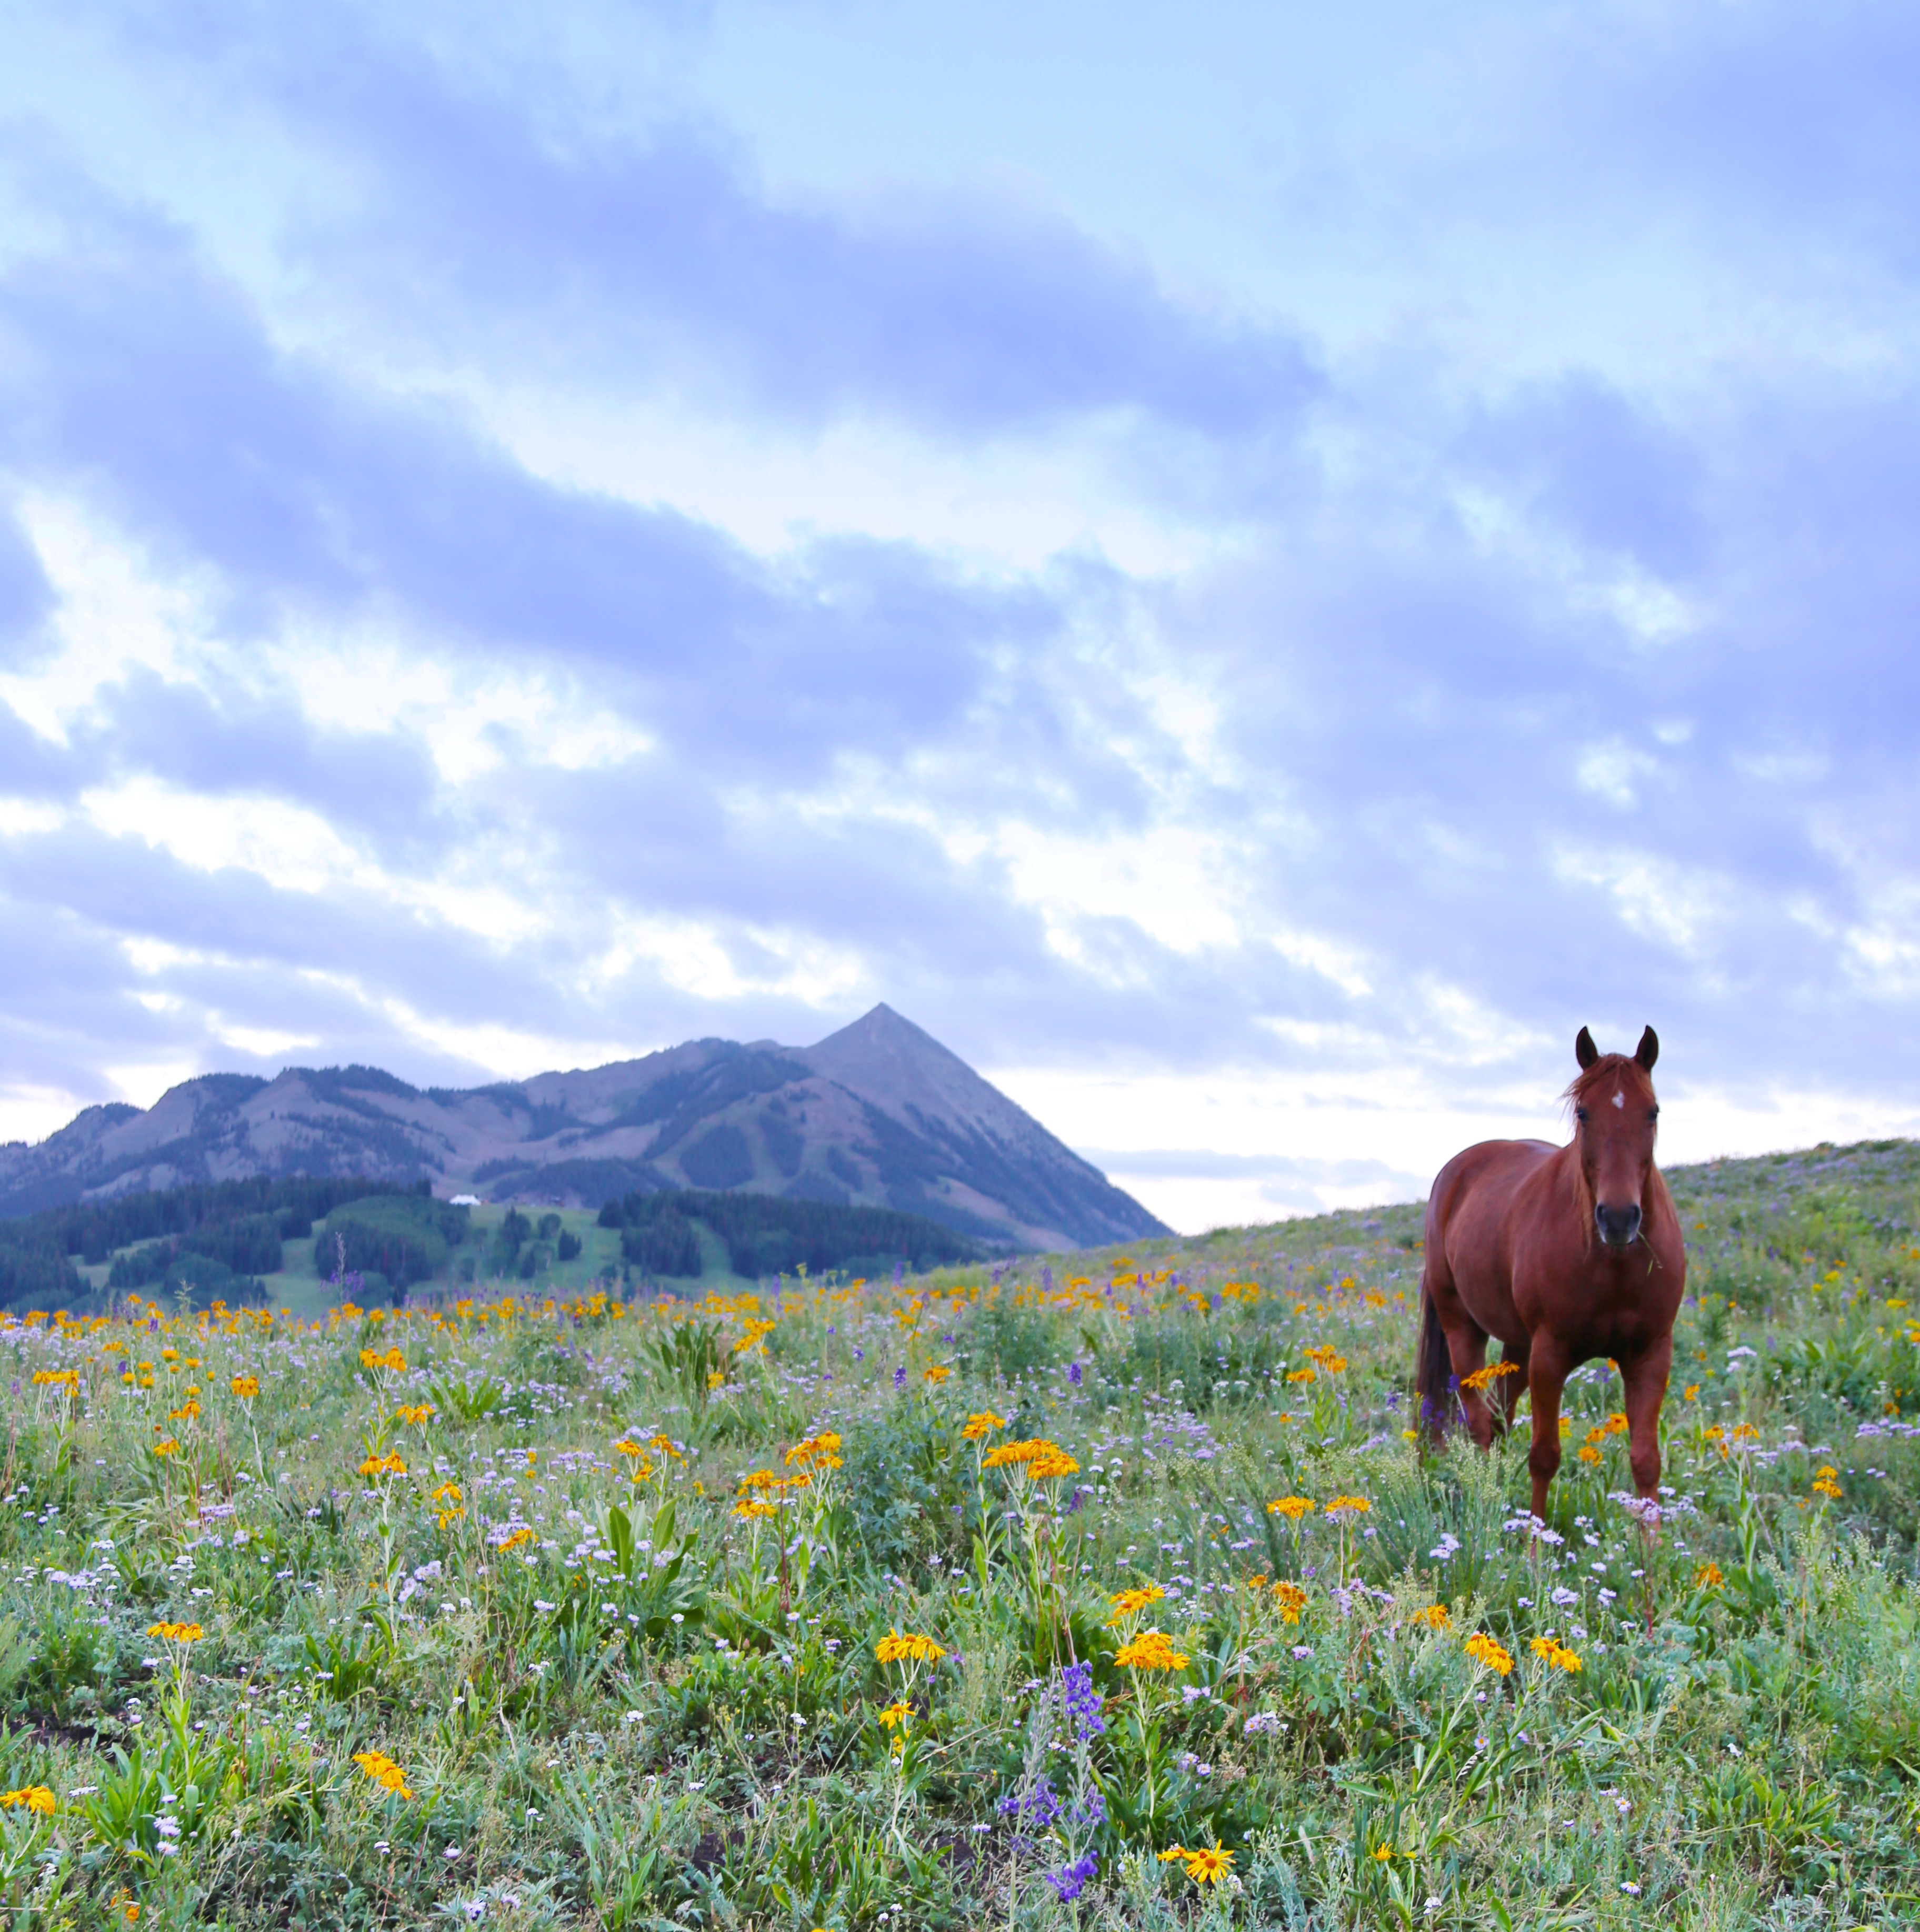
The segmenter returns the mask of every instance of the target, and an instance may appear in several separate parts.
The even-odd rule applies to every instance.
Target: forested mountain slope
[[[466,1090],[420,1089],[374,1068],[287,1069],[275,1079],[217,1073],[181,1084],[145,1112],[122,1105],[90,1108],[43,1143],[0,1147],[0,1216],[19,1216],[84,1199],[262,1175],[363,1175],[498,1200],[594,1206],[638,1190],[744,1190],[910,1212],[1005,1247],[1074,1248],[1165,1232],[1153,1216],[930,1036],[882,1004],[850,1026],[807,1048],[702,1039],[633,1060]]]

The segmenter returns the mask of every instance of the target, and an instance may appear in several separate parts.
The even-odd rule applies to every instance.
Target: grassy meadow
[[[1691,1252],[1657,1534],[1630,1508],[1617,1377],[1595,1363],[1568,1385],[1569,1454],[1542,1534],[1526,1519],[1524,1442],[1423,1456],[1408,1436],[1421,1222],[1410,1206],[881,1282],[714,1281],[696,1299],[635,1306],[591,1286],[601,1250],[583,1253],[576,1284],[490,1286],[430,1305],[182,1314],[142,1302],[113,1320],[7,1319],[8,1442],[0,1480],[0,1892],[19,1924],[186,1926],[950,1928],[1860,1928],[1920,1924],[1920,1149],[1883,1143],[1674,1173]]]

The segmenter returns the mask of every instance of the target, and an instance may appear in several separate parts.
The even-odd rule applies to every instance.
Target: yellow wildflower
[[[236,1397],[244,1401],[253,1400],[259,1395],[260,1386],[256,1377],[249,1374],[233,1376],[231,1383],[231,1393]]]
[[[1310,1498],[1295,1496],[1282,1498],[1269,1503],[1266,1509],[1269,1514],[1279,1514],[1295,1522],[1316,1509],[1316,1505]]]
[[[1157,1630],[1149,1630],[1137,1635],[1116,1653],[1116,1664],[1128,1669],[1164,1671],[1185,1669],[1190,1661],[1186,1654],[1175,1651],[1170,1637]]]
[[[1514,1660],[1502,1646],[1489,1636],[1477,1633],[1466,1640],[1464,1647],[1469,1657],[1503,1677],[1511,1672]]]
[[[903,1660],[935,1663],[948,1654],[930,1637],[921,1634],[892,1632],[877,1642],[876,1647],[876,1660],[883,1664]]]
[[[352,1761],[360,1767],[367,1777],[387,1792],[406,1800],[414,1796],[406,1784],[403,1768],[385,1754],[374,1750],[354,1754]]]
[[[1297,1625],[1307,1601],[1307,1593],[1299,1585],[1282,1580],[1272,1585],[1272,1592],[1283,1623]]]
[[[989,1410],[970,1414],[961,1432],[964,1439],[976,1442],[993,1431],[1006,1426],[1005,1419]]]
[[[784,1453],[783,1460],[788,1466],[798,1466],[804,1470],[817,1468],[831,1470],[843,1466],[843,1460],[838,1453],[843,1444],[843,1439],[836,1432],[828,1430],[803,1439]]]
[[[31,1785],[0,1793],[0,1808],[12,1808],[22,1806],[37,1815],[50,1815],[55,1810],[55,1800],[52,1791],[45,1786]]]
[[[1124,1590],[1110,1597],[1112,1608],[1108,1621],[1112,1624],[1137,1613],[1152,1603],[1164,1598],[1164,1590],[1157,1585],[1149,1584]]]
[[[1235,1854],[1217,1846],[1191,1850],[1185,1853],[1184,1862],[1188,1876],[1198,1885],[1215,1884],[1229,1873]]]
[[[1461,1388],[1477,1391],[1484,1390],[1504,1377],[1519,1372],[1519,1364],[1510,1360],[1501,1360],[1472,1372],[1461,1379]]]
[[[984,1467],[993,1468],[1011,1466],[1026,1467],[1032,1474],[1039,1473],[1032,1466],[1038,1463],[1070,1463],[1071,1468],[1051,1468],[1049,1474],[1071,1473],[1079,1467],[1056,1443],[1043,1437],[1003,1444],[990,1452],[984,1459]]]

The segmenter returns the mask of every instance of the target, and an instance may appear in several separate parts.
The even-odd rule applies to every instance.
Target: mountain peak
[[[928,1216],[995,1245],[1067,1248],[1161,1232],[1155,1219],[922,1028],[882,1003],[809,1048],[702,1039],[629,1061],[463,1090],[417,1089],[376,1068],[286,1069],[273,1083],[241,1075],[203,1075],[172,1089],[150,1110],[93,1109],[39,1148],[0,1148],[0,1214],[25,1213],[70,1201],[264,1173],[368,1177],[406,1186],[427,1179],[442,1194],[471,1189],[505,1200],[595,1204],[629,1191],[691,1186],[888,1207]]]
[[[813,1069],[895,1113],[910,1107],[942,1114],[956,1113],[974,1122],[1011,1106],[965,1062],[923,1030],[882,1002],[855,1022],[803,1052],[801,1056]]]

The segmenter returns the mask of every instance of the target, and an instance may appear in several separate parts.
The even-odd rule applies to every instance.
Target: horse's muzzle
[[[1624,1248],[1631,1244],[1640,1234],[1643,1218],[1641,1206],[1636,1203],[1622,1206],[1597,1205],[1595,1210],[1596,1226],[1603,1244],[1611,1248]]]

